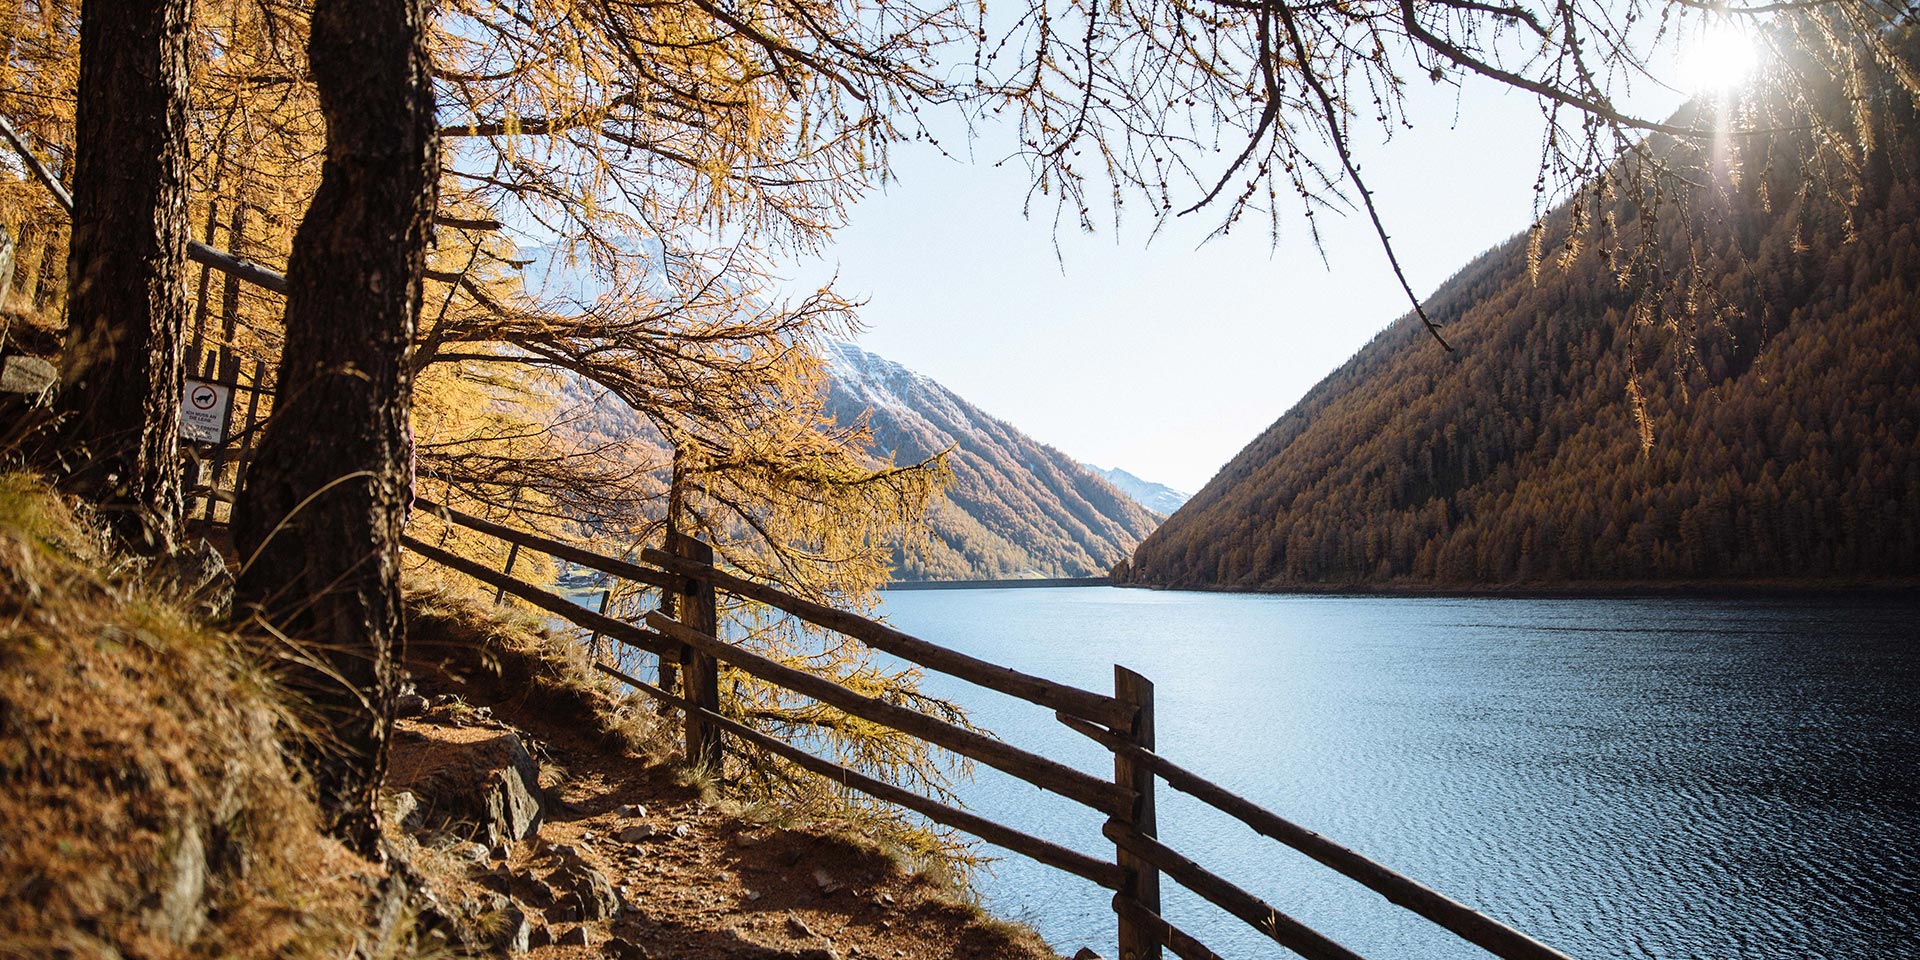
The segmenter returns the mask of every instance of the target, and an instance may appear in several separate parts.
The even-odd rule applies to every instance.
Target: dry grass
[[[115,578],[116,561],[78,519],[34,477],[0,474],[0,826],[0,957],[343,956],[366,935],[368,901],[378,876],[372,867],[321,834],[313,802],[281,750],[290,720],[262,666],[232,636],[208,628],[130,578]]]
[[[419,577],[408,595],[409,660],[417,677],[447,672],[494,704],[509,700],[560,727],[589,732],[598,748],[638,758],[648,764],[680,763],[678,719],[662,718],[643,697],[624,694],[613,680],[592,670],[582,644],[570,634],[553,632],[542,618],[514,605],[495,605],[489,592],[434,578]],[[842,859],[883,862],[892,873],[914,878],[931,908],[940,911],[957,930],[990,946],[984,956],[1049,957],[1055,955],[1030,927],[990,916],[980,906],[970,883],[976,872],[992,862],[952,834],[899,809],[851,795],[795,768],[796,789],[763,794],[734,783],[724,793],[713,771],[681,765],[670,772],[671,781],[726,815],[746,822],[809,835],[820,850],[838,849]]]
[[[417,675],[445,673],[491,692],[539,702],[543,713],[591,733],[603,749],[658,761],[673,750],[674,734],[656,714],[632,697],[621,695],[614,680],[593,670],[581,645],[573,637],[551,633],[540,619],[515,607],[493,605],[483,596],[454,587],[437,584],[408,590],[407,601],[408,658]]]

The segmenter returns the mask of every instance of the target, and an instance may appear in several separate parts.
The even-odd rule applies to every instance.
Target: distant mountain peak
[[[898,463],[914,462],[947,450],[954,478],[945,499],[930,511],[931,540],[922,550],[896,550],[895,577],[905,580],[1004,579],[1103,575],[1157,525],[1158,518],[1110,482],[1056,449],[1036,441],[1004,421],[994,418],[931,378],[845,341],[825,343],[828,411],[843,425],[867,415],[877,455],[892,454]]]
[[[1164,516],[1168,516],[1175,512],[1191,498],[1191,494],[1140,477],[1119,467],[1108,469],[1089,463],[1082,464],[1090,470],[1106,479],[1122,492],[1147,509]]]

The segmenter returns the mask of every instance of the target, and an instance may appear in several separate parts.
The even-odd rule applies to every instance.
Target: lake
[[[1105,692],[1117,661],[1155,681],[1158,752],[1232,790],[1579,958],[1920,958],[1920,600],[1740,601],[1688,599],[1430,599],[1209,594],[1088,588],[888,592],[885,615],[908,633],[1031,673]],[[1485,957],[1421,919],[1160,784],[1159,833],[1172,847],[1370,958]],[[976,884],[994,913],[1031,923],[1067,956],[1084,945],[1116,957],[1109,894],[1081,880],[1009,854]],[[984,768],[960,791],[971,809],[1106,859],[1099,815]],[[1109,777],[1111,756],[1053,721],[1048,711],[933,674],[925,688],[970,706],[973,718],[1014,744]],[[1238,921],[1166,882],[1166,916],[1226,957],[1291,956]]]

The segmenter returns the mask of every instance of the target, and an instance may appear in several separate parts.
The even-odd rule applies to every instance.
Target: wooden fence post
[[[718,685],[718,662],[714,657],[683,644],[680,650],[682,695],[699,707],[716,713],[720,712]],[[682,624],[706,636],[718,637],[716,592],[711,580],[688,579],[687,591],[679,599],[676,619]],[[689,766],[703,767],[717,778],[721,771],[721,730],[695,713],[687,711],[685,727],[685,754]],[[690,536],[674,534],[672,551],[676,556],[711,567],[714,553],[709,545]]]
[[[241,444],[236,463],[234,489],[237,493],[244,485],[246,471],[250,463],[260,397],[265,390],[265,361],[255,360],[244,422],[240,433]]]
[[[503,566],[502,573],[511,577],[520,547],[518,543],[511,543],[509,552]],[[505,587],[503,586],[496,590],[495,605],[504,604]]]
[[[600,659],[600,641],[603,634],[598,630],[594,630],[587,644],[590,662],[598,663]],[[599,603],[595,611],[604,616],[610,616],[608,608],[611,595],[612,587],[602,588],[600,594]]]
[[[1116,664],[1115,669],[1115,698],[1131,716],[1131,728],[1114,732],[1135,745],[1150,752],[1154,747],[1153,683],[1142,676]],[[1157,836],[1153,771],[1115,753],[1115,783],[1137,794],[1129,815],[1114,820],[1130,833],[1151,837]],[[1123,849],[1116,847],[1117,862],[1124,872],[1120,895],[1157,915],[1161,909],[1159,869]],[[1118,941],[1120,960],[1160,960],[1162,947],[1151,930],[1122,913],[1118,917]]]

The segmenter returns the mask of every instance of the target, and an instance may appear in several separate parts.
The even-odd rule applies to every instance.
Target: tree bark
[[[173,549],[183,508],[177,437],[183,374],[181,340],[187,308],[183,275],[188,228],[185,149],[189,0],[83,0],[72,195],[74,202],[68,269],[69,328],[61,368],[65,486],[101,503],[113,528],[132,548],[153,554]]]
[[[233,526],[244,567],[237,593],[252,615],[306,649],[314,663],[294,670],[289,682],[312,703],[317,728],[314,774],[334,832],[368,854],[377,847],[376,795],[384,774],[403,637],[397,556],[410,470],[410,346],[416,321],[437,176],[436,138],[427,46],[428,5],[422,0],[318,0],[314,7],[308,55],[329,134],[321,184],[292,245],[287,278],[286,342],[280,366],[278,405],[248,474]]]

